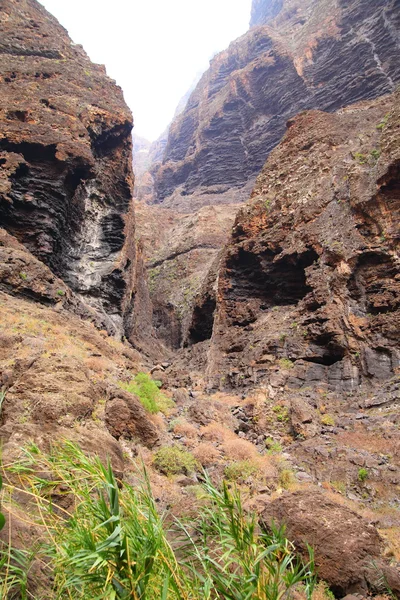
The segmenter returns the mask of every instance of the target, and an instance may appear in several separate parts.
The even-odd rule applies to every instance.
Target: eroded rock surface
[[[165,209],[185,215],[197,212],[207,205],[225,207],[230,214],[239,203],[246,202],[266,158],[284,135],[286,122],[304,109],[318,108],[330,112],[362,99],[370,99],[393,91],[399,81],[400,48],[397,32],[399,28],[399,13],[396,0],[372,2],[368,0],[335,1],[325,0],[259,0],[253,2],[250,30],[215,57],[190,96],[183,111],[176,116],[169,128],[168,136],[158,143],[151,168],[145,175],[138,194],[148,202],[152,200]],[[203,313],[215,303],[215,295],[202,297],[205,277],[197,278],[197,274],[212,262],[202,252],[190,257],[191,266],[184,286],[196,300],[182,307],[181,288],[173,273],[155,274],[152,284],[151,296],[156,306],[154,324],[162,339],[171,336],[173,346],[184,345],[193,337],[186,334],[189,322],[198,321],[198,312]],[[163,264],[182,272],[175,259],[175,246],[167,239],[162,253],[169,260]],[[149,263],[157,261],[158,232],[151,241],[157,252],[148,251]],[[220,231],[221,248],[228,231]],[[294,280],[293,287],[302,283]]]
[[[121,381],[129,379],[130,373],[144,367],[140,355],[128,346],[109,338],[94,327],[60,306],[55,310],[50,306],[46,306],[0,292],[1,323],[0,328],[0,388],[5,395],[2,405],[0,428],[5,460],[15,459],[22,446],[33,440],[44,446],[52,441],[64,439],[74,440],[91,452],[99,452],[104,459],[109,455],[115,460],[116,469],[122,471],[122,451],[117,441],[123,430],[126,438],[152,446],[158,439],[157,431],[137,398],[121,390],[118,385]],[[111,408],[113,415],[111,420],[109,416]]]
[[[130,266],[134,258],[134,245],[126,242],[125,227],[133,228],[133,217],[129,212],[132,194],[132,151],[131,140],[132,116],[124,102],[122,92],[106,74],[104,67],[92,64],[81,47],[72,43],[66,32],[50,14],[35,0],[5,0],[0,6],[0,74],[2,106],[0,110],[0,224],[98,312],[102,314],[110,331],[123,332],[122,318],[124,298],[130,292],[132,273]]]
[[[213,349],[209,356],[209,376],[217,378],[223,374],[232,385],[261,381],[298,388],[304,385],[319,385],[324,382],[334,389],[355,393],[362,382],[387,380],[395,375],[399,367],[398,330],[400,303],[398,250],[399,214],[399,107],[398,94],[352,106],[332,114],[313,111],[303,113],[291,121],[283,142],[270,156],[258,181],[249,204],[238,215],[219,277],[218,306],[212,341]]]
[[[182,214],[160,206],[149,206],[143,203],[136,203],[137,231],[144,249],[144,257],[147,267],[148,283],[153,309],[153,325],[158,337],[169,347],[174,349],[211,337],[212,320],[215,303],[216,266],[219,262],[220,249],[227,240],[239,205],[210,206],[204,207],[195,213]],[[198,310],[202,311],[209,324],[204,324],[205,332],[201,333],[203,326],[203,317],[199,326],[195,325],[199,319]],[[207,288],[211,276],[211,288],[206,300],[203,296],[203,288]],[[205,310],[201,308],[206,302],[210,303]]]
[[[328,498],[316,488],[286,494],[268,503],[261,515],[261,520],[268,527],[273,522],[286,524],[288,536],[307,561],[307,542],[315,549],[315,561],[320,577],[328,583],[331,589],[337,596],[357,592],[366,593],[370,590],[384,592],[386,587],[382,583],[382,573],[391,584],[393,593],[400,592],[400,573],[380,558],[381,539],[375,526],[348,508]]]
[[[353,0],[349,2],[342,0],[282,0],[270,1],[262,0],[253,3],[251,24],[256,26],[215,57],[192,94],[185,109],[171,125],[162,164],[155,171],[155,201],[182,211],[193,211],[204,205],[236,201],[240,200],[240,189],[248,182],[252,182],[261,169],[269,153],[278,143],[285,131],[285,122],[301,110],[313,108],[334,111],[353,102],[378,96],[393,91],[400,78],[400,48],[398,39],[399,15],[397,0]]]

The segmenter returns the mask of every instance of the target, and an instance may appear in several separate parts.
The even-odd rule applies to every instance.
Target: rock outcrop
[[[286,524],[287,535],[295,544],[296,549],[302,554],[306,561],[308,557],[307,544],[311,545],[315,552],[315,562],[320,578],[327,582],[332,592],[340,597],[348,593],[357,593],[366,594],[370,591],[386,593],[385,582],[396,596],[400,591],[400,572],[380,558],[381,539],[375,526],[347,507],[326,497],[321,491],[313,488],[292,493],[286,493],[279,498],[268,503],[261,515],[261,520],[268,529],[272,522]]]
[[[399,146],[400,106],[398,93],[374,101],[357,104],[332,114],[315,111],[305,112],[290,121],[284,140],[271,154],[258,180],[250,201],[238,215],[219,276],[218,300],[209,358],[209,376],[215,380],[224,375],[224,381],[234,386],[257,382],[271,383],[279,371],[280,384],[294,388],[324,383],[332,389],[355,393],[362,382],[390,380],[399,370],[400,275],[398,257],[400,213],[399,179],[400,153]]]
[[[230,223],[239,203],[246,202],[267,156],[284,136],[286,122],[302,110],[316,108],[331,112],[363,99],[370,99],[393,91],[400,78],[399,13],[396,0],[353,0],[349,2],[321,0],[254,0],[252,10],[251,29],[211,61],[210,66],[190,96],[183,111],[176,116],[169,128],[167,139],[157,144],[157,157],[153,154],[153,165],[146,174],[139,194],[148,203],[157,202],[153,218],[161,218],[164,222],[179,221],[178,215],[195,213],[207,206],[220,207],[227,217],[220,221],[219,247],[214,245],[213,260],[228,238]],[[204,250],[191,257],[190,273],[185,276],[185,288],[189,286],[191,301],[182,303],[180,280],[169,271],[182,272],[177,262],[175,246],[167,236],[164,248],[159,251],[159,227],[145,248],[146,263],[152,270],[151,297],[156,306],[154,325],[161,338],[173,340],[171,346],[184,345],[196,338],[186,333],[203,312],[210,292],[204,293],[204,287],[215,288],[216,280],[209,286],[204,266],[212,264],[210,253],[205,259]],[[193,235],[198,239],[202,236],[201,229]],[[193,233],[192,229],[183,234],[185,238]],[[161,270],[160,253],[165,261]],[[194,217],[193,222],[201,222],[201,218]],[[158,206],[169,212],[161,213]],[[142,237],[141,222],[138,235]]]
[[[148,277],[148,283],[153,309],[153,325],[159,338],[169,347],[175,349],[202,338],[202,334],[192,336],[194,313],[198,295],[209,278],[211,269],[218,260],[222,246],[227,242],[239,205],[209,206],[204,207],[194,214],[183,214],[158,206],[150,206],[140,202],[135,205],[138,234],[143,245]],[[206,311],[210,313],[209,325],[212,329],[212,316],[215,303],[215,288],[212,293],[212,306]],[[215,287],[215,266],[212,284]],[[211,329],[206,335],[207,340],[211,333]]]
[[[189,100],[185,109],[171,124],[162,164],[155,172],[155,201],[181,211],[193,211],[206,204],[227,203],[240,200],[240,190],[247,182],[251,185],[270,152],[282,138],[287,120],[302,110],[315,108],[332,112],[351,103],[364,99],[371,99],[393,91],[400,78],[399,10],[397,0],[336,0],[260,0],[253,3],[251,24],[256,26],[213,59]]]
[[[157,430],[136,397],[123,391],[119,385],[145,366],[139,354],[116,339],[106,341],[107,333],[133,338],[137,348],[150,354],[148,340],[152,337],[151,311],[141,250],[135,248],[132,194],[132,118],[120,90],[100,66],[92,64],[82,49],[71,42],[65,30],[34,0],[6,0],[0,7],[1,100],[0,119],[0,393],[1,400],[0,429],[4,455],[10,461],[30,438],[45,445],[54,439],[66,438],[76,440],[87,450],[111,455],[117,470],[122,471],[122,450],[117,441],[121,435],[151,446],[158,440]]]
[[[132,194],[132,148],[131,139],[132,117],[123,99],[122,92],[106,74],[104,67],[92,64],[81,47],[72,43],[66,32],[52,16],[35,0],[5,0],[0,6],[0,72],[1,92],[0,127],[0,224],[100,315],[110,332],[124,332],[124,316],[129,304],[135,275],[131,267],[134,261],[133,216],[130,211]]]

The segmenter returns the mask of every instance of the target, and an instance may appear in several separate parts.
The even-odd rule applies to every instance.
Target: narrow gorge
[[[145,465],[158,509],[171,517],[194,519],[202,501],[200,487],[205,478],[243,491],[246,511],[256,515],[263,528],[282,521],[297,553],[307,560],[307,542],[314,547],[321,596],[295,591],[297,600],[400,598],[400,267],[400,7],[397,0],[253,0],[249,31],[212,59],[209,68],[183,98],[167,131],[152,145],[134,133],[132,115],[117,84],[70,39],[67,32],[37,0],[1,0],[0,11],[0,433],[6,487],[0,506],[6,522],[0,540],[24,551],[42,534],[40,523],[25,518],[32,505],[21,491],[13,504],[6,491],[22,485],[28,444],[47,453],[56,444],[76,443],[87,454],[109,459],[119,481],[138,487],[138,470]],[[33,558],[29,579],[32,598],[53,598],[47,567]],[[58,482],[48,497],[68,512],[73,504]],[[166,465],[161,460],[165,449],[178,453]],[[142,399],[154,387],[159,404]]]

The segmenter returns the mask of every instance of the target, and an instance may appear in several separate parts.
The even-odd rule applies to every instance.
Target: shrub
[[[166,475],[183,474],[187,474],[194,471],[198,468],[198,464],[192,453],[177,445],[173,446],[164,446],[155,453],[153,464],[158,470]]]
[[[254,445],[250,442],[244,439],[238,437],[235,439],[229,440],[224,443],[221,448],[224,453],[228,459],[235,461],[243,461],[254,458],[258,455],[257,451]]]
[[[257,527],[257,515],[244,510],[240,494],[237,490],[230,491],[226,485],[218,489],[205,477],[204,491],[207,501],[199,506],[197,516],[188,524],[178,522],[167,535],[165,520],[159,516],[146,473],[142,485],[133,487],[125,481],[117,482],[110,465],[104,466],[98,458],[88,458],[73,444],[68,442],[54,448],[51,455],[30,455],[32,469],[26,477],[30,498],[36,501],[38,523],[43,524],[43,541],[37,556],[43,571],[52,581],[51,597],[71,600],[101,598],[112,600],[142,599],[151,600],[190,600],[219,598],[223,600],[278,600],[291,597],[301,584],[307,599],[311,600],[315,586],[314,563],[311,549],[309,564],[303,565],[294,552],[294,546],[286,539],[284,527],[271,526],[270,532]],[[54,505],[48,499],[59,484],[72,499],[72,513]],[[45,479],[40,475],[44,472],[54,475]],[[20,598],[33,597],[30,590]],[[174,547],[179,548],[179,556],[175,554]]]
[[[361,482],[363,482],[368,478],[369,474],[367,469],[365,468],[360,468],[358,472],[358,480]]]
[[[376,162],[379,158],[381,153],[380,154],[380,150],[374,149],[371,152],[371,156]]]
[[[287,422],[289,419],[289,415],[288,408],[282,405],[278,404],[272,408],[272,409],[276,416],[277,421],[280,422]]]
[[[335,419],[333,415],[329,414],[323,414],[325,415],[321,415],[320,420],[321,424],[327,426],[334,426],[335,424]]]
[[[285,358],[283,358],[278,361],[278,362],[281,368],[287,370],[291,369],[294,367],[294,363],[289,359]]]
[[[281,487],[285,489],[289,489],[294,483],[295,479],[293,471],[289,468],[284,468],[280,471],[279,476],[279,483]]]
[[[160,391],[161,382],[152,379],[147,373],[139,372],[131,382],[127,383],[120,382],[119,384],[121,388],[137,396],[144,408],[150,413],[165,412],[174,405],[173,400],[171,399]]]
[[[210,443],[205,442],[200,444],[193,450],[193,454],[198,462],[204,467],[208,467],[215,464],[219,460],[221,455],[218,449]]]
[[[171,424],[171,429],[175,434],[190,438],[196,438],[198,434],[198,431],[194,425],[188,422],[184,419],[175,419]]]
[[[344,495],[346,494],[346,483],[343,481],[331,481],[330,483],[333,488],[338,492]]]
[[[251,476],[257,472],[258,468],[257,464],[253,461],[249,460],[242,460],[233,462],[225,467],[224,474],[227,480],[242,483]]]
[[[89,369],[98,373],[102,372],[106,370],[107,370],[108,364],[106,360],[104,358],[100,357],[90,357],[85,360],[85,364]]]
[[[354,159],[360,163],[360,164],[364,164],[367,162],[367,158],[368,158],[366,155],[359,152],[354,152],[353,155]]]
[[[233,433],[228,429],[224,426],[216,422],[212,422],[207,425],[202,427],[200,431],[202,438],[209,441],[221,442],[226,440],[235,437]]]
[[[277,454],[281,453],[283,449],[280,443],[275,441],[270,437],[269,437],[265,440],[265,444],[268,451],[268,454]]]

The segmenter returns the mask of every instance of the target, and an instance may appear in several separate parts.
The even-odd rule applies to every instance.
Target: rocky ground
[[[237,101],[252,90],[269,73],[271,110],[267,123],[274,123],[273,106],[280,76],[331,101],[330,110],[340,102],[390,91],[396,75],[397,43],[390,42],[397,14],[394,2],[254,2],[253,25],[274,18],[272,25],[255,29],[213,60],[213,66],[171,129],[167,162],[159,169],[157,185],[175,193],[165,205],[148,206],[154,180],[141,180],[141,199],[132,207],[131,116],[118,89],[35,0],[7,0],[1,6],[1,84],[5,102],[0,114],[0,429],[3,464],[19,463],[25,446],[33,442],[46,449],[53,441],[74,440],[87,452],[111,458],[116,475],[137,484],[137,471],[144,461],[160,511],[190,517],[202,501],[201,484],[206,468],[215,484],[226,480],[242,490],[248,510],[256,510],[261,522],[284,521],[299,553],[304,553],[307,541],[314,546],[319,572],[337,598],[353,593],[352,600],[370,596],[400,597],[400,427],[398,234],[399,230],[399,93],[348,106],[335,112],[307,111],[289,120],[285,139],[270,155],[250,199],[237,215],[239,197],[231,191],[232,178],[256,175],[249,157],[236,169],[243,157],[230,137],[231,125],[252,157],[260,156],[262,120],[246,123]],[[155,414],[145,410],[140,394],[126,390],[138,373],[147,373],[161,383],[164,405]],[[14,545],[26,546],[38,533],[24,522],[25,506],[5,505]],[[365,63],[353,65],[348,36],[353,24],[357,32],[355,50]],[[326,89],[321,79],[326,57],[336,57],[326,75],[332,81]],[[207,148],[218,160],[218,169],[208,178]],[[283,47],[278,32],[295,34],[290,52]],[[297,92],[276,108],[284,116]],[[179,174],[197,162],[199,166],[181,183]],[[195,143],[205,136],[199,147],[190,144],[192,133],[201,124]],[[332,88],[338,93],[346,88],[346,98],[332,98]],[[283,119],[272,132],[284,131]],[[180,159],[186,143],[189,155]]]

